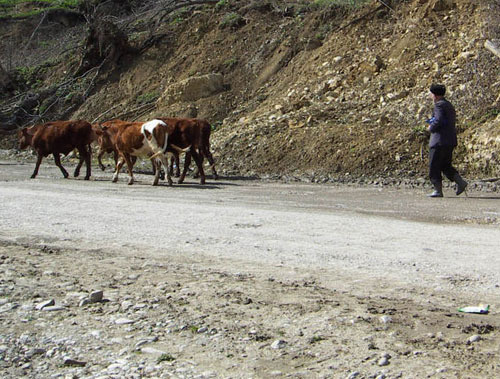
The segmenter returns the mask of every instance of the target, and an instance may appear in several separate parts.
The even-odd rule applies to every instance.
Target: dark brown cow
[[[207,158],[211,166],[215,179],[218,178],[213,157],[210,151],[210,135],[211,129],[210,125],[206,120],[182,118],[158,118],[168,125],[173,127],[173,131],[169,137],[169,145],[183,148],[191,147],[186,154],[183,171],[177,183],[181,184],[184,180],[191,161],[191,155],[195,160],[200,177],[200,183],[205,185],[205,174],[203,168],[203,158]],[[168,151],[178,156],[178,151],[170,147]],[[176,167],[179,167],[178,162]]]
[[[91,124],[86,121],[80,120],[74,121],[55,121],[42,124],[20,130],[18,134],[19,138],[19,148],[24,149],[30,146],[35,150],[38,156],[35,169],[30,178],[35,178],[38,172],[42,159],[52,153],[56,164],[59,167],[65,179],[69,176],[60,161],[60,154],[67,155],[75,149],[79,151],[80,159],[74,173],[75,178],[79,175],[80,169],[84,160],[86,164],[86,174],[84,179],[89,180],[91,173],[91,151],[90,144],[96,139],[96,135],[93,130]]]

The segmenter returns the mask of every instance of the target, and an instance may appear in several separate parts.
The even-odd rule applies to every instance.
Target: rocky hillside
[[[4,132],[3,147],[12,147],[11,130],[38,119],[73,118],[101,121],[115,117],[145,120],[157,116],[187,116],[207,118],[213,125],[212,147],[221,172],[228,174],[291,177],[317,181],[366,176],[414,177],[426,174],[426,138],[421,129],[433,106],[427,95],[431,82],[442,82],[448,87],[448,97],[457,107],[460,135],[456,163],[467,176],[480,178],[500,176],[500,59],[490,47],[500,46],[500,5],[497,0],[430,0],[356,1],[195,1],[101,2],[92,0],[68,10],[47,11],[25,18],[5,18],[0,25],[2,56],[0,60],[0,83],[4,89],[0,117]]]

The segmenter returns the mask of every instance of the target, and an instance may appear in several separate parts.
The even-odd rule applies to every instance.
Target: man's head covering
[[[430,92],[437,96],[444,96],[446,91],[446,89],[444,85],[440,84],[432,84],[430,88]]]

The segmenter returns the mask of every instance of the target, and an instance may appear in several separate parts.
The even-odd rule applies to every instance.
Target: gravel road
[[[139,182],[132,186],[125,185],[126,175],[121,176],[121,183],[110,183],[109,174],[95,171],[91,182],[75,179],[63,180],[54,165],[42,167],[40,176],[34,180],[28,179],[32,166],[2,162],[0,174],[2,206],[0,210],[0,237],[20,243],[35,243],[84,250],[110,250],[132,255],[137,254],[201,260],[209,259],[222,265],[245,264],[265,267],[279,265],[332,272],[343,283],[346,278],[385,280],[402,284],[408,282],[440,287],[448,283],[450,277],[468,278],[470,289],[488,294],[500,283],[500,195],[469,191],[469,197],[455,197],[452,188],[447,189],[445,199],[430,199],[425,197],[426,189],[407,189],[306,184],[286,184],[247,180],[219,180],[201,186],[193,179],[182,185],[152,187],[150,175],[137,175]]]

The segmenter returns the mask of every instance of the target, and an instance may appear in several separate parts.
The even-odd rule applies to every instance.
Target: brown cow
[[[105,167],[102,161],[102,156],[107,153],[112,153],[115,164],[115,169],[118,162],[118,152],[115,147],[115,141],[117,133],[134,123],[118,119],[113,119],[99,124],[98,123],[91,125],[96,132],[97,136],[97,142],[99,149],[97,158],[98,164],[102,171],[105,171]],[[153,175],[156,175],[156,166],[154,161],[151,161],[153,171]],[[136,160],[136,156],[131,156],[132,164],[134,165]],[[163,172],[160,171],[160,179],[164,179]],[[108,132],[105,134],[101,133],[104,127]]]
[[[106,126],[108,122],[106,122],[102,124],[92,124],[92,126],[97,135],[97,144],[99,148],[98,152],[97,157],[98,164],[102,171],[105,171],[105,167],[102,161],[103,154],[113,154],[115,164],[115,168],[118,161],[118,153],[111,142],[109,138],[98,133],[102,130],[102,126]],[[112,128],[110,133],[114,133]]]
[[[209,141],[211,129],[210,125],[207,121],[199,119],[177,118],[158,118],[168,125],[173,127],[173,131],[169,138],[169,143],[173,146],[184,148],[192,146],[186,154],[183,171],[178,182],[180,185],[184,180],[191,161],[191,155],[195,160],[200,177],[200,183],[205,185],[205,174],[203,168],[203,158],[207,158],[211,166],[215,180],[218,176],[215,167],[215,163],[210,150],[210,143]],[[178,155],[178,151],[169,148],[169,152]],[[180,165],[177,162],[177,167]]]
[[[119,120],[112,120],[102,124],[102,130],[96,130],[96,132],[103,140],[107,144],[111,144],[117,152],[119,157],[115,172],[113,176],[113,182],[117,182],[119,172],[124,163],[126,162],[130,178],[128,183],[130,186],[134,182],[132,169],[137,157],[146,157],[152,160],[155,171],[154,185],[158,184],[161,164],[163,164],[167,173],[167,178],[169,185],[173,185],[169,173],[167,159],[172,153],[167,152],[169,145],[169,138],[172,128],[159,120],[153,120],[145,123],[141,122],[131,122]]]
[[[24,128],[18,132],[19,142],[19,148],[24,149],[30,146],[35,150],[38,156],[35,169],[30,178],[35,178],[38,172],[42,159],[52,153],[56,164],[59,167],[65,179],[69,176],[60,161],[60,154],[67,155],[75,149],[79,151],[80,159],[74,173],[75,178],[79,175],[80,169],[84,160],[86,164],[86,171],[85,180],[89,180],[91,173],[91,151],[90,144],[96,139],[96,135],[93,130],[91,124],[86,121],[80,120],[74,121],[55,121],[37,125],[28,128]]]

